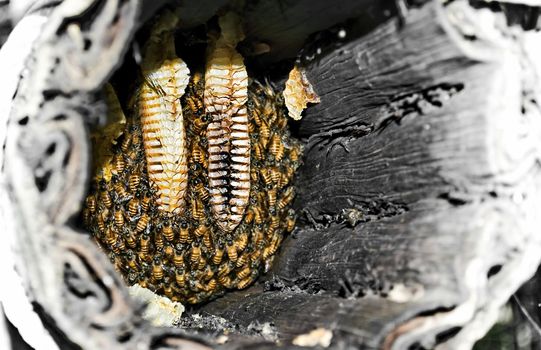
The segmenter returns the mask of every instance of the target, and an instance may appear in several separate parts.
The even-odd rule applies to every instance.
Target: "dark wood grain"
[[[472,344],[479,336],[478,328],[487,329],[500,304],[535,270],[522,259],[530,255],[532,247],[521,239],[527,235],[532,202],[517,200],[519,191],[537,191],[536,145],[531,137],[521,137],[518,129],[511,127],[520,116],[532,115],[520,108],[522,104],[520,76],[532,68],[520,69],[520,55],[511,54],[517,42],[495,41],[475,23],[478,15],[491,13],[488,7],[473,8],[463,2],[445,7],[429,2],[411,7],[398,18],[387,21],[373,31],[315,55],[307,50],[300,59],[322,102],[307,109],[304,118],[295,126],[298,134],[306,143],[303,165],[298,174],[296,207],[299,213],[298,229],[284,243],[271,271],[254,287],[244,292],[231,293],[197,310],[222,317],[230,322],[244,326],[257,321],[273,322],[278,339],[288,344],[294,336],[318,326],[353,330],[356,336],[350,339],[340,333],[333,345],[346,344],[362,347],[407,348],[414,345],[429,348],[445,342],[451,348],[460,344]],[[525,117],[525,123],[535,129],[531,117]],[[479,297],[480,290],[491,298]],[[491,311],[476,313],[477,308]],[[533,257],[533,267],[540,261]]]
[[[349,25],[354,21],[357,34],[368,32],[387,18],[389,18],[395,14],[395,2],[387,0],[381,1],[362,0],[358,1],[340,1],[330,2],[326,1],[298,0],[258,1],[246,2],[243,16],[246,33],[246,40],[267,43],[270,47],[270,52],[260,57],[261,61],[266,63],[279,61],[285,59],[297,57],[309,37],[317,33],[321,36],[328,35],[332,43],[337,42],[338,25]],[[354,40],[354,36],[345,40]]]

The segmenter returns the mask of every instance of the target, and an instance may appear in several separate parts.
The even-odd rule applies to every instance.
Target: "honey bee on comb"
[[[240,79],[243,91],[234,90],[231,96],[223,94],[215,75],[225,73],[213,71],[212,62],[219,62],[223,52],[210,51],[206,64],[187,68],[176,55],[172,40],[176,21],[173,13],[167,12],[155,23],[149,40],[161,39],[153,50],[162,49],[162,54],[147,53],[162,75],[153,83],[167,87],[161,89],[148,83],[146,76],[140,79],[139,88],[130,93],[150,100],[154,105],[146,105],[142,99],[128,112],[116,139],[107,138],[98,149],[108,155],[107,169],[96,169],[82,213],[84,224],[100,248],[107,253],[128,284],[137,284],[174,300],[191,304],[205,302],[230,290],[247,288],[268,268],[285,235],[294,229],[295,213],[291,206],[294,195],[293,178],[302,154],[301,144],[290,135],[287,125],[287,111],[282,94],[269,85],[243,75]],[[246,72],[240,54],[236,53],[228,31],[236,26],[222,22],[222,32],[227,38],[214,46],[233,54],[233,68],[222,67],[227,73]],[[160,124],[160,113],[172,112],[166,124]],[[173,63],[188,74],[180,78],[178,71],[170,70]],[[227,168],[236,161],[248,168]],[[219,163],[218,157],[230,157],[232,162]],[[223,103],[225,107],[211,109],[210,104]],[[243,203],[229,200],[241,195]],[[227,21],[236,21],[235,16],[229,16]],[[180,90],[173,84],[185,84]],[[107,170],[112,176],[101,176]],[[176,138],[168,138],[173,130]],[[161,97],[165,105],[158,105]],[[167,57],[160,58],[164,51]],[[223,130],[228,125],[235,127]]]

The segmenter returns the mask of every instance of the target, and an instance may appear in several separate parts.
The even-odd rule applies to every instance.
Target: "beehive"
[[[282,96],[267,85],[254,81],[249,83],[247,104],[248,128],[252,147],[251,156],[249,202],[238,226],[231,231],[224,231],[212,213],[213,194],[209,192],[209,163],[207,129],[210,119],[204,110],[203,93],[205,86],[203,74],[195,72],[181,100],[186,131],[188,162],[188,183],[185,196],[187,204],[183,210],[175,212],[160,210],[158,186],[148,176],[141,123],[135,115],[127,116],[127,124],[120,138],[110,145],[113,160],[111,179],[97,175],[83,211],[86,226],[102,249],[108,253],[111,260],[130,285],[137,283],[174,300],[191,303],[197,303],[221,294],[227,289],[246,288],[269,265],[285,234],[293,229],[296,215],[290,207],[294,194],[292,183],[295,172],[300,163],[301,145],[290,137],[287,126],[286,111]],[[97,174],[104,173],[97,168]]]

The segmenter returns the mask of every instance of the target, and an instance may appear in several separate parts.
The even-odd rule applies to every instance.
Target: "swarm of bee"
[[[231,41],[226,24],[221,25],[222,35],[211,47],[205,72],[192,72],[191,77],[179,77],[178,72],[188,69],[179,58],[173,57],[175,49],[166,50],[167,45],[174,45],[171,32],[164,29],[163,21],[156,26],[161,36],[160,50],[167,53],[167,58],[148,51],[148,59],[155,67],[144,60],[142,86],[136,94],[138,99],[137,107],[108,136],[94,139],[102,144],[94,149],[103,152],[105,142],[106,154],[95,154],[97,161],[94,179],[82,213],[84,225],[129,285],[138,284],[175,301],[193,304],[209,300],[231,289],[242,289],[254,282],[260,273],[268,268],[286,233],[294,230],[295,213],[291,206],[295,191],[292,183],[302,152],[300,144],[290,137],[287,126],[287,113],[282,95],[269,86],[243,76],[238,57],[233,50],[238,40]],[[229,72],[226,64],[236,65]],[[218,63],[220,71],[211,65]]]

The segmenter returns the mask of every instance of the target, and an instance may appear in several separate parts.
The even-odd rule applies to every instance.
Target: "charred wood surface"
[[[445,7],[430,3],[410,9],[401,20],[390,20],[370,33],[318,57],[300,57],[322,102],[309,108],[298,126],[299,135],[306,141],[304,164],[298,179],[297,208],[304,213],[298,229],[285,243],[261,289],[231,294],[204,307],[204,311],[244,324],[260,319],[274,320],[278,338],[288,342],[297,334],[307,331],[309,320],[332,329],[354,329],[364,336],[354,344],[367,347],[404,348],[417,344],[429,348],[442,344],[453,347],[471,345],[495,320],[498,309],[518,286],[534,272],[539,259],[531,250],[541,242],[531,234],[536,222],[530,219],[540,203],[531,195],[539,191],[538,147],[535,140],[540,131],[535,120],[539,108],[523,99],[538,88],[521,79],[538,68],[524,63],[524,57],[515,52],[524,42],[493,36],[491,30],[509,31],[508,20],[484,6],[471,7],[461,1]],[[475,24],[475,16],[493,16],[494,28]],[[522,133],[521,123],[528,126],[528,132]]]

